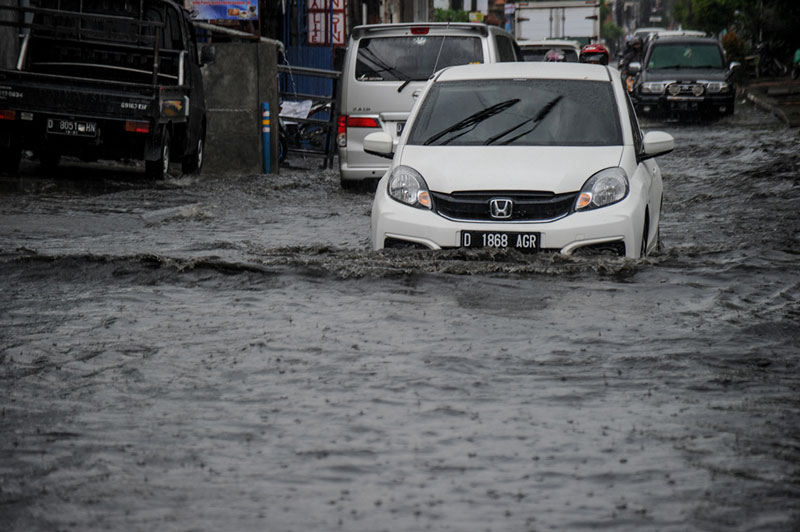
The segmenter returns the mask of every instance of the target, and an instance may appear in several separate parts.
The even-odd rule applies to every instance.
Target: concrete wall
[[[277,50],[272,43],[215,43],[216,61],[203,67],[208,123],[204,169],[204,174],[264,174],[263,163],[261,125],[261,102],[269,102],[271,111],[271,172],[278,173],[278,134],[277,119],[279,108],[277,64]]]

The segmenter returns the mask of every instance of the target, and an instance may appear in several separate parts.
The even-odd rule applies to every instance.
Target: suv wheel
[[[165,130],[162,135],[162,139],[159,159],[152,161],[146,161],[145,165],[146,175],[151,179],[160,180],[166,178],[168,174],[171,141],[169,131]]]

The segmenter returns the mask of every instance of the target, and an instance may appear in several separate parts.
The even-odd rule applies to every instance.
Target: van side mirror
[[[207,45],[201,48],[201,65],[206,65],[215,63],[216,59],[216,48],[212,45]]]

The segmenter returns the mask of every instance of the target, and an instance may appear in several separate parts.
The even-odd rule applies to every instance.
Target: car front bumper
[[[613,243],[624,243],[625,255],[632,258],[638,257],[644,224],[644,202],[631,195],[617,204],[585,212],[575,213],[553,221],[541,222],[475,222],[450,220],[428,210],[415,208],[402,204],[388,196],[383,181],[378,187],[373,205],[371,231],[372,245],[375,250],[384,249],[386,242],[405,242],[422,246],[433,250],[461,247],[461,231],[490,231],[520,233],[539,233],[540,251],[554,251],[569,255],[583,248],[592,248]]]
[[[698,97],[687,96],[673,97],[663,95],[650,95],[641,93],[636,96],[637,108],[643,115],[685,115],[690,114],[713,115],[719,116],[733,113],[735,97],[733,93],[714,95],[706,95]]]

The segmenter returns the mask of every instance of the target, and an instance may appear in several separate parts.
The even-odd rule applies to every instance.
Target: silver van
[[[469,23],[403,23],[356,26],[352,31],[344,58],[339,95],[337,140],[341,183],[344,188],[359,186],[366,180],[378,180],[389,167],[390,161],[364,152],[362,143],[365,135],[382,129],[397,140],[421,88],[434,72],[444,67],[463,64],[522,61],[522,54],[512,35],[498,27]]]

